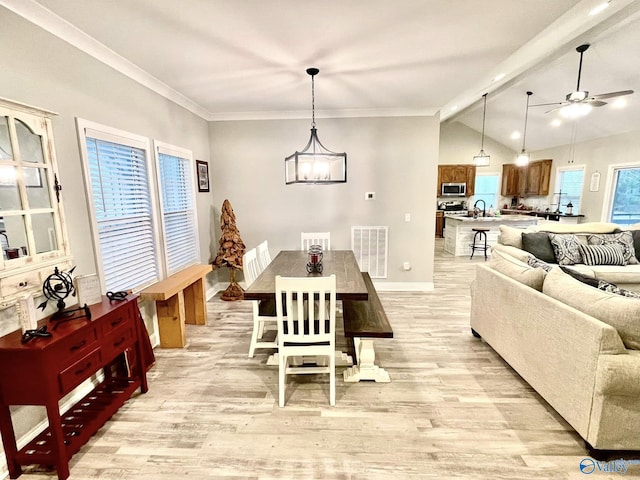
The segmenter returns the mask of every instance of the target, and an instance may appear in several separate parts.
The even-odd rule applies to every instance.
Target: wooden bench
[[[211,265],[192,265],[144,289],[140,294],[141,298],[147,300],[154,300],[156,304],[160,342],[160,346],[164,348],[183,348],[186,342],[185,331],[185,323],[201,325],[206,324],[206,291],[204,277],[213,270]]]
[[[393,331],[384,310],[368,272],[362,273],[368,292],[368,300],[343,300],[344,335],[353,341],[354,360],[357,364],[344,371],[344,382],[357,382],[363,380],[369,380],[379,382],[390,382],[390,378],[387,372],[375,364],[374,338],[393,338]]]

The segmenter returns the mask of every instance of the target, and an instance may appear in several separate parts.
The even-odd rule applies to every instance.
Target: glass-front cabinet
[[[0,308],[13,303],[21,294],[38,292],[47,276],[53,272],[53,266],[67,270],[71,264],[59,187],[57,180],[55,153],[50,119],[54,113],[6,100],[0,100]]]

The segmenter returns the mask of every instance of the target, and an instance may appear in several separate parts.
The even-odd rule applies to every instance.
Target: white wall
[[[196,159],[209,160],[208,126],[206,121],[147,89],[10,12],[0,6],[0,57],[2,61],[0,80],[0,96],[60,113],[52,120],[63,200],[70,240],[70,248],[77,268],[75,274],[96,273],[96,263],[92,240],[75,123],[76,116],[191,149]],[[197,202],[202,262],[208,262],[213,225],[211,214],[212,194],[198,193]],[[12,410],[17,437],[22,436],[45,417],[41,407],[22,407]],[[15,330],[18,326],[14,310],[0,310],[0,331]],[[0,463],[0,475],[2,470],[3,454]]]
[[[62,194],[70,239],[70,247],[77,267],[76,274],[95,273],[95,256],[92,241],[75,122],[75,116],[191,149],[196,159],[209,160],[209,150],[207,122],[137,83],[5,9],[0,6],[0,49],[3,66],[0,78],[0,96],[20,102],[34,105],[60,113],[52,120],[59,170],[59,179],[63,187]],[[207,262],[209,258],[208,246],[211,233],[211,218],[208,210],[212,202],[212,194],[199,193],[197,199],[202,261]]]
[[[435,196],[438,158],[439,126],[437,117],[317,119],[319,140],[329,149],[347,152],[347,184],[321,185],[284,185],[284,158],[305,146],[310,134],[310,120],[211,122],[210,127],[212,166],[216,211],[218,215],[223,201],[228,197],[236,214],[238,227],[248,249],[267,238],[273,256],[281,249],[300,249],[300,231],[331,231],[333,249],[350,249],[350,227],[356,225],[389,225],[389,269],[388,282],[432,282],[435,220]],[[376,201],[365,201],[365,192],[376,192]],[[411,271],[402,271],[402,264],[407,261],[412,265]],[[405,213],[411,213],[411,223],[404,222]]]
[[[439,164],[473,164],[473,157],[479,153],[481,145],[481,133],[459,122],[443,122],[441,126],[440,139]],[[516,152],[512,149],[490,138],[485,135],[484,144],[484,150],[491,157],[489,166],[485,167],[479,167],[478,171],[501,173],[503,163],[514,163]]]
[[[554,165],[551,179],[552,191],[555,187],[557,168],[565,166],[580,165],[585,165],[585,182],[583,186],[582,205],[582,212],[585,216],[584,222],[603,221],[606,191],[612,180],[609,176],[609,166],[615,164],[640,163],[638,156],[640,149],[640,130],[576,144],[573,156],[569,145],[533,152],[532,158],[554,158]],[[596,170],[601,174],[600,189],[594,193],[589,189],[591,176]]]

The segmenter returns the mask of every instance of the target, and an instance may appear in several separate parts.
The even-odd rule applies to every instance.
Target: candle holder
[[[306,267],[308,273],[314,273],[312,272],[322,273],[323,269],[322,261],[323,253],[322,246],[318,245],[311,245],[308,250],[309,260]]]

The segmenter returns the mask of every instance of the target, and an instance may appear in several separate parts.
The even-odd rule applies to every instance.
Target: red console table
[[[19,330],[0,338],[0,426],[10,477],[17,478],[22,474],[22,465],[38,464],[55,466],[59,480],[65,480],[69,475],[68,461],[131,396],[138,387],[142,393],[147,391],[146,371],[142,363],[141,329],[138,320],[137,296],[130,295],[124,301],[111,301],[104,297],[102,303],[90,305],[91,319],[79,318],[58,323],[43,319],[37,326],[46,325],[53,336],[49,338],[36,337],[23,345]],[[49,426],[22,449],[18,450],[9,405],[42,405],[46,407]],[[91,392],[64,413],[60,413],[59,400],[88,378],[97,373],[102,368],[105,379]],[[128,361],[117,361],[125,351]]]

